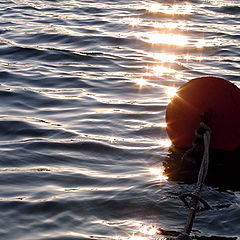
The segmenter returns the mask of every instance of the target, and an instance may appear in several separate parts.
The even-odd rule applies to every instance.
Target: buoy
[[[199,124],[203,119],[203,117],[207,112],[208,116],[208,125],[211,129],[211,139],[210,148],[218,150],[230,151],[235,150],[240,147],[240,89],[232,83],[222,78],[209,76],[196,78],[181,86],[167,107],[166,114],[167,132],[169,137],[174,145],[179,148],[190,148],[195,138],[195,130],[199,128]]]

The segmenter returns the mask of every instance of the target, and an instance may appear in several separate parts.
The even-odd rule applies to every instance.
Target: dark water
[[[164,124],[165,110],[170,98],[170,93],[185,82],[197,76],[213,75],[225,78],[239,86],[240,64],[240,4],[238,0],[146,1],[142,0],[81,0],[5,0],[0,2],[0,17],[1,21],[0,38],[0,190],[0,239],[36,240],[85,239],[126,239],[137,240],[164,239],[158,228],[171,231],[180,232],[184,226],[187,210],[176,196],[181,193],[191,190],[193,185],[176,181],[166,181],[162,175],[163,168],[162,164],[168,153],[169,143]],[[218,186],[206,185],[202,195],[209,204],[224,206],[212,210],[198,213],[194,222],[193,235],[200,237],[218,236],[231,239],[240,238],[240,190],[230,188],[220,191]],[[238,174],[235,181],[239,181]],[[223,174],[223,179],[228,177]]]

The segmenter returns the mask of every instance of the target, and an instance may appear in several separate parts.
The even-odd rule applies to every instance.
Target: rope
[[[197,131],[195,133],[198,139],[194,141],[199,143],[199,139],[203,139],[204,151],[201,165],[198,176],[198,180],[194,191],[190,194],[181,194],[180,199],[189,207],[189,211],[186,223],[184,229],[182,233],[178,235],[177,240],[191,240],[190,234],[192,229],[193,223],[198,207],[198,203],[200,202],[204,205],[204,209],[210,209],[210,206],[200,197],[200,193],[204,182],[207,175],[209,162],[209,157],[210,133],[210,129],[205,123],[201,122],[200,125],[200,129]],[[193,148],[190,149],[190,151],[194,151],[198,144],[193,143]],[[186,199],[188,197],[192,198],[191,199],[189,204]],[[184,157],[190,153],[187,150],[187,154],[184,154]],[[205,131],[202,136],[200,132],[202,132]]]

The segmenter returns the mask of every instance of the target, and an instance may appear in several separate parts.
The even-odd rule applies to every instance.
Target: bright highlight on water
[[[133,239],[152,240],[168,238],[166,231],[180,232],[186,211],[177,197],[179,193],[192,188],[188,182],[172,181],[166,174],[166,161],[173,157],[173,146],[167,135],[165,117],[167,106],[181,86],[193,78],[208,75],[225,78],[239,86],[240,51],[239,30],[239,0],[164,1],[156,0],[108,1],[78,0],[45,1],[41,0],[0,1],[0,113],[0,218],[1,224],[0,239],[23,240],[54,240],[77,239],[90,240]],[[207,195],[212,203],[217,199],[221,207],[208,213],[201,212],[199,220],[193,228],[197,239],[202,240],[214,236],[230,240],[240,236],[239,227],[239,189],[228,188],[219,190],[219,186],[206,185],[202,197]]]

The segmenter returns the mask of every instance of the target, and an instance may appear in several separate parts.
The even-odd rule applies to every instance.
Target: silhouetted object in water
[[[208,237],[204,236],[194,236],[191,238],[199,240],[237,240],[237,237],[227,237],[211,236]],[[176,238],[179,234],[179,232],[166,230],[159,228],[158,230],[160,235],[164,235],[166,240],[171,240]]]
[[[192,141],[195,139],[194,132],[199,126],[200,121],[202,121],[202,116],[207,112],[209,116],[208,126],[211,128],[211,140],[210,147],[213,149],[229,151],[233,151],[240,147],[240,89],[235,85],[229,81],[218,77],[206,76],[193,79],[180,87],[170,103],[167,106],[166,114],[167,132],[173,144],[178,147],[183,148],[187,148],[191,147]]]
[[[210,150],[209,155],[209,165],[208,172],[205,184],[212,186],[217,187],[221,190],[228,190],[226,189],[235,190],[240,190],[239,172],[240,168],[240,163],[239,159],[240,153],[240,149],[233,151],[222,151]],[[167,156],[164,164],[165,170],[165,175],[168,176],[169,181],[177,181],[187,183],[196,183],[198,174],[202,159],[202,152],[195,153],[187,158],[182,159],[182,157],[185,152],[184,150],[173,147],[171,147]]]

